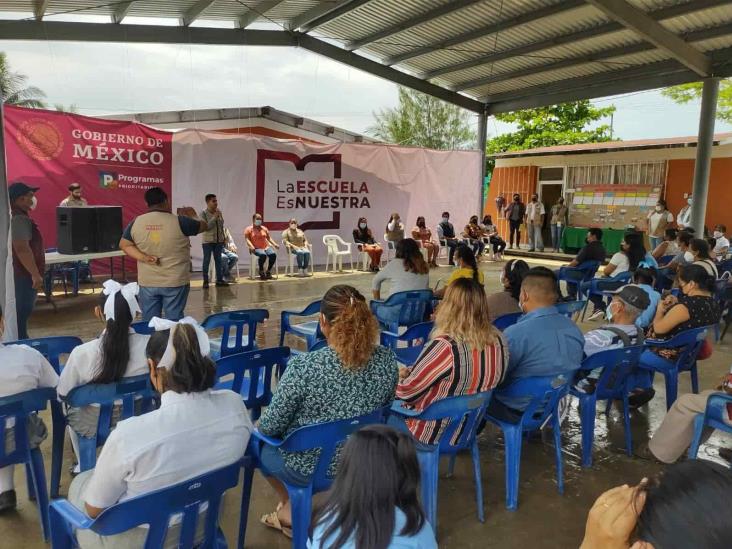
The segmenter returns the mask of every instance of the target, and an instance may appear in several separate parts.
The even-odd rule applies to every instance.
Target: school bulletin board
[[[569,225],[577,227],[595,227],[619,229],[624,229],[633,226],[640,228],[644,226],[647,215],[655,206],[662,194],[662,187],[651,185],[583,185],[577,187],[571,197]]]

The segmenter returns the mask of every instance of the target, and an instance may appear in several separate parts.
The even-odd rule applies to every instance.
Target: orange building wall
[[[732,186],[732,158],[713,158],[711,164],[710,181],[705,220],[705,224],[711,231],[715,224],[722,223],[728,228],[728,236],[732,228]],[[669,160],[666,190],[666,198],[669,210],[675,215],[687,203],[683,193],[691,193],[694,175],[695,160],[691,159]]]
[[[491,180],[488,195],[485,202],[483,215],[491,215],[494,223],[497,227],[502,237],[508,241],[509,231],[508,222],[501,213],[496,211],[495,198],[502,194],[508,204],[512,199],[513,194],[520,194],[524,203],[528,203],[532,194],[536,192],[538,167],[534,166],[519,166],[517,167],[500,167],[494,169]],[[522,238],[525,242],[526,238],[522,233]]]

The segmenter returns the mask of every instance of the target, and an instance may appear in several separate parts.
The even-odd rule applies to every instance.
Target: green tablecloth
[[[562,237],[561,244],[561,248],[568,253],[574,253],[585,245],[585,240],[588,228],[582,227],[565,227]],[[619,251],[621,242],[626,231],[615,229],[603,228],[603,235],[602,242],[609,256]]]

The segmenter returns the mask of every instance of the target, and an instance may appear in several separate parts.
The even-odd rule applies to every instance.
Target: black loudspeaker
[[[96,212],[95,221],[95,227],[96,241],[94,251],[99,252],[105,252],[119,250],[119,244],[122,234],[122,208],[118,206],[97,206],[93,208]]]
[[[122,233],[122,209],[118,206],[94,206],[90,207],[57,207],[57,244],[59,253],[66,254],[77,254],[112,251],[117,250]]]

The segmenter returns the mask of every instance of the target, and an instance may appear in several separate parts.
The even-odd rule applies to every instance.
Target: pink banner
[[[56,245],[56,207],[68,194],[67,186],[76,181],[83,186],[83,195],[90,205],[122,205],[124,224],[146,210],[143,194],[149,187],[159,186],[171,194],[172,134],[137,123],[100,119],[53,111],[6,106],[4,110],[5,138],[8,184],[18,180],[41,189],[37,193],[38,206],[32,215],[39,226],[47,249]]]

